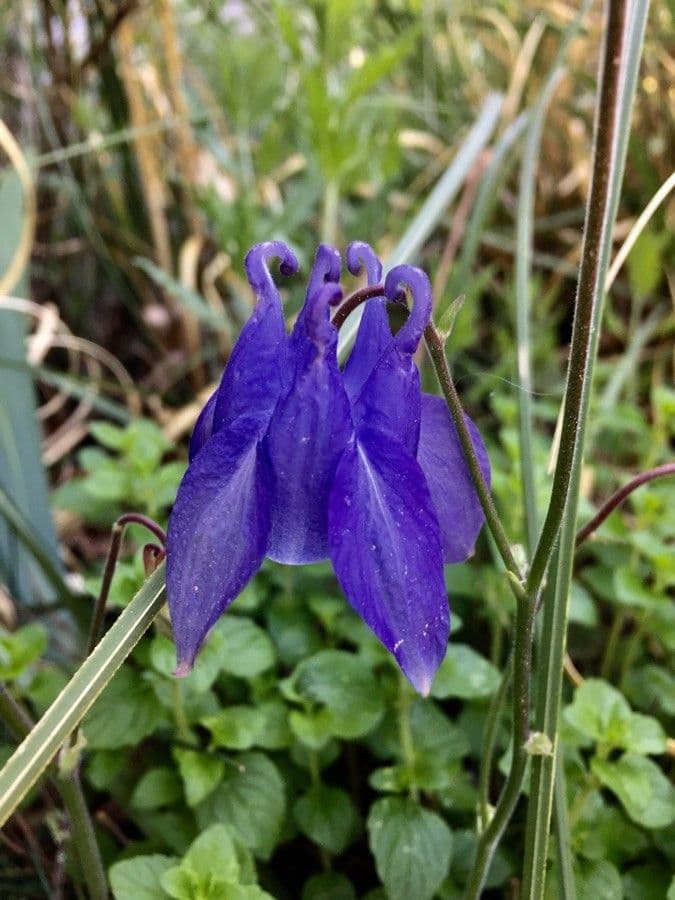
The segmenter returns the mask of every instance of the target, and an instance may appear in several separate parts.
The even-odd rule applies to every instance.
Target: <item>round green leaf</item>
[[[431,693],[433,697],[444,699],[450,697],[456,697],[464,699],[480,699],[489,697],[494,693],[500,682],[500,672],[487,660],[467,645],[450,643],[444,659],[433,682]]]
[[[397,798],[385,798],[378,801],[372,806],[367,823],[370,846],[375,858],[377,872],[385,887],[390,900],[431,900],[448,874],[452,849],[452,834],[445,821],[436,814],[407,799]]]
[[[293,810],[295,821],[302,832],[315,843],[323,847],[334,854],[339,854],[345,849],[357,834],[359,827],[358,815],[348,794],[343,790],[322,785],[316,785],[295,803]]]
[[[675,789],[656,764],[648,758],[634,753],[625,753],[617,762],[595,758],[591,762],[592,771],[608,789],[617,795],[629,815],[635,822],[648,828],[665,828],[675,820]]]

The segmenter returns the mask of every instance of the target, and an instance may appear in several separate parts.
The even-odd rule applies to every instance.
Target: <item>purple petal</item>
[[[202,409],[195,424],[189,443],[188,455],[190,463],[211,436],[213,428],[213,421],[218,392],[215,391]]]
[[[427,276],[419,269],[409,266],[398,266],[388,274],[385,284],[385,295],[392,301],[398,300],[400,284],[410,284],[413,302],[407,321],[381,352],[371,372],[357,396],[352,399],[355,424],[389,434],[401,441],[412,454],[416,453],[421,419],[421,395],[419,374],[413,358],[431,314],[431,289]]]
[[[443,547],[444,563],[460,563],[472,554],[475,542],[484,522],[484,515],[473,484],[452,417],[445,403],[440,397],[424,394],[422,398],[422,417],[417,459],[424,473],[439,522]],[[483,475],[489,487],[491,474],[489,459],[478,429],[466,415],[465,420]]]
[[[329,508],[329,541],[331,558],[339,581],[350,603],[396,659],[408,679],[421,694],[428,694],[435,673],[445,653],[449,631],[449,612],[443,574],[442,552],[437,519],[423,474],[416,460],[400,442],[367,430],[358,434],[358,439],[346,450],[337,470]]]
[[[352,351],[345,366],[343,375],[346,390],[351,401],[357,397],[382,354],[393,340],[386,308],[386,299],[383,293],[382,297],[373,298],[366,303]],[[352,274],[358,275],[365,266],[368,286],[378,284],[382,275],[382,265],[370,246],[364,242],[356,241],[348,246],[346,253],[347,267]]]
[[[179,488],[169,522],[167,538],[167,593],[178,657],[178,672],[188,672],[205,636],[221,614],[240,592],[260,566],[265,554],[270,526],[270,489],[268,473],[260,458],[259,444],[245,428],[235,427],[215,433],[190,465]]]
[[[262,437],[282,388],[287,367],[287,339],[280,297],[269,270],[268,263],[274,256],[281,259],[280,271],[286,275],[294,273],[299,268],[295,256],[282,241],[274,241],[255,245],[244,259],[248,279],[257,296],[257,302],[252,315],[244,327],[232,351],[219,386],[213,418],[213,430],[218,431],[242,419]]]
[[[290,346],[293,351],[299,343],[306,341],[305,317],[311,306],[310,302],[321,290],[325,285],[339,283],[341,272],[341,258],[339,252],[331,246],[322,243],[317,249],[312,269],[308,281],[308,285],[305,298],[305,302],[299,313],[290,338]],[[331,294],[331,304],[339,301],[341,294]]]
[[[267,555],[278,562],[297,564],[317,561],[328,557],[328,503],[331,485],[339,459],[353,430],[348,399],[343,386],[336,355],[337,331],[328,319],[328,305],[341,293],[338,285],[328,284],[306,301],[303,317],[305,338],[298,338],[293,350],[295,369],[289,390],[280,400],[272,417],[264,446],[272,477],[272,524]]]

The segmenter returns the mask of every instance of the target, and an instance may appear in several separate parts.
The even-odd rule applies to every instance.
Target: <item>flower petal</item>
[[[217,431],[243,419],[262,436],[281,391],[287,370],[288,343],[280,297],[267,265],[274,256],[281,259],[280,271],[286,275],[295,273],[298,267],[297,258],[282,241],[271,241],[254,246],[246,256],[245,265],[248,279],[257,296],[257,302],[252,315],[242,330],[230,356],[219,386],[213,418],[213,430]]]
[[[299,337],[294,346],[295,369],[290,387],[278,403],[271,420],[264,446],[272,477],[272,524],[267,555],[278,562],[299,564],[317,561],[328,557],[328,503],[331,485],[339,459],[353,430],[348,399],[343,386],[336,355],[337,331],[328,318],[328,306],[341,292],[336,284],[327,284],[307,301],[303,314],[304,339]]]
[[[346,451],[337,469],[329,507],[329,541],[331,558],[339,581],[350,603],[396,659],[408,679],[420,693],[427,694],[436,671],[445,653],[449,631],[449,609],[443,574],[442,552],[437,519],[422,471],[414,458],[400,442],[367,430],[358,434],[358,438]]]
[[[265,554],[270,526],[270,489],[268,473],[260,458],[259,444],[245,428],[235,426],[212,436],[188,468],[179,489],[169,522],[167,538],[167,593],[178,657],[178,673],[189,671],[199,648],[209,630],[258,569]]]
[[[353,348],[345,366],[343,375],[346,390],[351,400],[357,397],[380,357],[393,339],[386,308],[386,299],[384,295],[370,299],[365,306]],[[347,267],[352,274],[358,275],[365,266],[367,274],[367,282],[369,286],[378,284],[382,275],[382,264],[370,246],[364,242],[356,241],[348,246],[346,253]]]
[[[218,392],[215,391],[202,409],[197,419],[189,442],[188,455],[190,463],[211,436],[213,428],[213,421]]]
[[[389,272],[385,284],[385,295],[394,302],[400,295],[400,284],[409,284],[412,294],[412,306],[407,321],[382,351],[371,372],[357,396],[353,398],[353,411],[355,424],[392,435],[403,443],[411,453],[416,454],[421,418],[421,394],[419,373],[413,358],[431,314],[432,303],[430,283],[426,275],[419,269],[409,266],[398,266]]]
[[[473,552],[474,544],[484,522],[484,515],[473,484],[452,417],[445,403],[440,397],[424,394],[422,398],[422,417],[417,459],[424,473],[441,529],[444,563],[455,563],[463,561]],[[489,487],[491,474],[489,459],[478,429],[469,417],[464,416],[483,475]]]

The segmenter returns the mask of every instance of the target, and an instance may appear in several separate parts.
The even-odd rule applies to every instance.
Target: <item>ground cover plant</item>
[[[158,2],[16,4],[4,9],[0,274],[0,891],[2,897],[225,898],[457,898],[462,897],[669,898],[675,896],[673,597],[675,524],[672,257],[672,8],[665,2],[451,4],[338,0],[209,4]]]

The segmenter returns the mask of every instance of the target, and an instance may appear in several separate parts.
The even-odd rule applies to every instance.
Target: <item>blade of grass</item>
[[[477,157],[486,146],[499,120],[503,99],[500,94],[491,94],[487,98],[473,126],[450,164],[431,192],[397,245],[387,259],[388,267],[411,261],[415,258],[463,184]],[[355,338],[363,307],[359,307],[349,318],[340,332],[338,351],[339,359],[344,360]]]
[[[147,581],[77,671],[40,720],[13,754],[0,772],[0,827],[4,824],[82,719],[148,628],[164,603],[164,565],[162,564]]]

